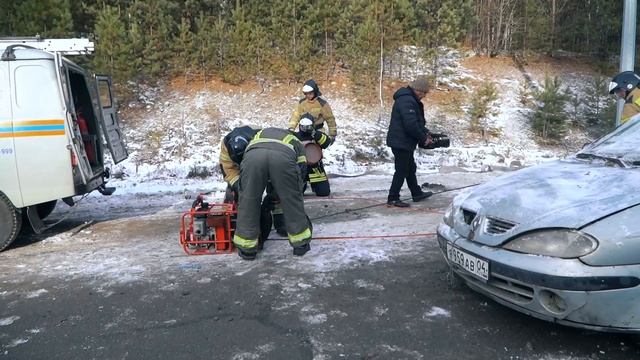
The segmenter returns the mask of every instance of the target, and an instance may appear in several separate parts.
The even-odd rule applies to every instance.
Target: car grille
[[[492,217],[487,217],[486,220],[485,231],[487,234],[496,235],[502,234],[510,230],[516,226],[516,224],[508,221]]]
[[[534,296],[534,292],[533,288],[516,280],[491,272],[489,281],[485,283],[472,276],[462,273],[458,273],[471,285],[480,288],[498,297],[514,303],[522,304],[526,304],[532,301]]]

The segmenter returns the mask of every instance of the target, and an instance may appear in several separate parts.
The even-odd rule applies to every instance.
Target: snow
[[[112,167],[115,178],[109,183],[118,189],[117,194],[149,194],[182,192],[185,197],[200,192],[211,192],[213,197],[220,198],[226,186],[218,169],[219,141],[232,127],[248,124],[261,127],[270,126],[285,127],[299,95],[297,86],[280,85],[276,96],[272,87],[261,93],[240,89],[226,90],[215,86],[194,92],[147,89],[141,102],[146,108],[137,105],[138,112],[122,117],[131,155],[127,161]],[[464,114],[465,104],[459,114],[452,114],[438,106],[426,106],[427,123],[432,130],[449,134],[452,140],[450,149],[416,150],[416,161],[420,174],[464,171],[481,172],[524,167],[556,159],[573,152],[569,149],[542,148],[536,143],[525,115],[529,110],[518,101],[518,93],[524,78],[519,74],[495,80],[499,94],[494,113],[487,121],[490,126],[499,129],[499,136],[488,141],[471,140],[466,137],[468,122]],[[385,109],[363,106],[350,91],[333,82],[323,87],[324,97],[331,105],[337,121],[339,134],[336,143],[323,152],[325,168],[332,177],[384,174],[393,174],[393,156],[385,144],[390,102]],[[453,50],[443,52],[439,65],[441,69],[437,91],[466,88],[469,80],[484,79],[483,74],[464,68],[460,59],[471,54]],[[403,75],[407,81],[417,74],[430,72],[429,64],[411,60],[418,51],[414,48],[405,48],[403,53],[408,54]],[[591,77],[578,74],[567,74],[575,91]],[[203,179],[193,177],[193,172],[202,173]]]
[[[432,306],[431,309],[423,314],[423,319],[431,318],[436,317],[451,317],[451,313],[447,310],[436,306]]]
[[[129,159],[111,168],[115,178],[110,183],[118,188],[119,193],[152,193],[162,191],[194,190],[201,184],[195,176],[201,174],[208,182],[207,190],[223,191],[225,187],[218,168],[219,144],[222,137],[234,127],[242,125],[286,127],[290,116],[300,94],[297,86],[281,85],[261,93],[240,89],[228,90],[212,87],[193,92],[156,89],[145,89],[134,111],[126,111],[120,115],[130,154]],[[523,115],[529,110],[520,104],[516,96],[523,78],[496,79],[500,96],[495,105],[495,114],[488,119],[488,124],[501,130],[499,137],[486,142],[465,140],[468,122],[463,111],[456,115],[439,106],[426,106],[427,125],[431,129],[449,134],[453,145],[448,149],[420,150],[416,151],[416,161],[422,169],[436,171],[441,166],[455,166],[468,170],[485,170],[498,167],[528,166],[563,156],[561,152],[542,149],[536,144],[528,122]],[[391,103],[383,109],[362,105],[355,94],[337,85],[328,84],[323,89],[324,97],[332,107],[338,127],[337,141],[324,152],[325,169],[332,174],[350,176],[376,171],[392,172],[392,155],[385,142]],[[484,76],[460,65],[460,60],[469,54],[454,50],[444,51],[440,61],[439,91],[467,88],[468,79],[480,79]],[[403,75],[407,81],[417,74],[432,72],[428,64],[412,60],[419,51],[410,47],[402,50],[407,56]],[[573,76],[575,82],[589,79]],[[462,105],[464,111],[468,105]]]
[[[5,326],[13,324],[16,321],[20,319],[20,317],[18,316],[11,316],[9,317],[0,319],[0,326]]]
[[[278,284],[283,289],[276,311],[306,304],[309,290],[329,286],[338,272],[372,264],[388,262],[414,254],[417,248],[426,246],[425,237],[409,237],[420,229],[435,228],[442,214],[425,212],[399,212],[394,215],[371,213],[369,217],[314,225],[314,233],[321,237],[342,236],[341,240],[313,240],[310,256],[294,257],[287,241],[268,241],[256,262],[243,262],[235,254],[191,257],[182,253],[176,236],[177,220],[181,212],[187,210],[196,193],[209,192],[212,198],[221,198],[226,187],[217,166],[220,138],[234,127],[244,125],[285,127],[299,94],[297,87],[291,87],[286,96],[211,88],[193,93],[147,88],[139,96],[139,102],[127,106],[120,118],[131,155],[123,163],[111,166],[114,177],[108,182],[118,190],[111,198],[92,192],[68,216],[88,223],[89,219],[104,217],[88,230],[59,233],[44,240],[6,253],[2,267],[21,267],[15,282],[26,281],[31,277],[87,281],[103,298],[113,295],[112,287],[133,282],[155,282],[160,291],[176,291],[181,275],[195,276],[199,284],[215,283],[217,276],[238,277],[252,272],[259,280],[257,290]],[[562,156],[562,152],[542,148],[536,144],[523,114],[527,111],[515,97],[522,80],[498,79],[500,96],[496,104],[496,114],[488,119],[492,126],[502,129],[499,137],[487,143],[465,139],[467,119],[436,106],[427,107],[428,126],[451,135],[453,144],[451,148],[415,151],[419,179],[453,188],[473,185],[491,179],[502,170],[545,162]],[[335,86],[331,91],[324,91],[337,119],[339,135],[336,143],[323,153],[334,194],[329,200],[307,197],[306,203],[329,201],[340,204],[354,201],[384,202],[393,171],[393,156],[384,143],[390,110],[360,106],[354,94]],[[437,89],[470,89],[465,80],[481,79],[482,75],[461,66],[458,60],[466,54],[452,51],[440,59],[443,70]],[[312,325],[320,325],[335,317],[348,317],[346,312],[304,306],[299,320]],[[422,320],[446,319],[452,316],[449,310],[435,305],[422,310]],[[273,349],[273,344],[257,345],[255,352],[237,353],[236,359],[260,358]],[[357,279],[352,286],[372,291],[385,291],[384,286],[371,280]],[[406,80],[429,70],[426,64],[415,61],[404,74]],[[381,344],[378,348],[389,354],[398,353],[418,358],[423,356],[398,347]],[[327,347],[341,345],[311,337],[314,348],[320,353]],[[310,273],[305,282],[286,282],[288,274]],[[28,298],[47,296],[48,290],[39,287],[23,294]],[[8,326],[19,320],[19,315],[0,318],[0,326]],[[271,275],[259,271],[266,263],[280,269]],[[381,306],[373,309],[372,316],[385,316],[389,309]],[[407,235],[403,238],[362,239],[371,234],[382,236]],[[29,339],[17,338],[8,342],[7,348],[26,343]],[[118,326],[118,320],[104,325],[105,329]],[[194,172],[203,172],[203,178],[189,176]],[[354,246],[350,236],[366,246]],[[167,319],[164,324],[175,324],[177,320]],[[158,274],[177,274],[168,279]],[[31,329],[29,333],[38,334],[42,329]],[[0,296],[4,297],[13,292],[1,291]],[[393,218],[393,225],[381,220]],[[418,49],[406,48],[409,55]]]
[[[47,293],[49,292],[45,289],[40,289],[26,294],[26,298],[35,298]]]

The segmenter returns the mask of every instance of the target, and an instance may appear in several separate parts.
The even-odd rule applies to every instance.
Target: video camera
[[[430,135],[432,139],[431,143],[427,145],[421,144],[419,144],[419,147],[425,149],[433,149],[442,147],[446,147],[445,148],[450,146],[450,140],[448,136],[444,134],[431,133]]]

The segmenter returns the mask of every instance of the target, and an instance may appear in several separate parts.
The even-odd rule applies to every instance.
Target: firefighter
[[[240,168],[244,153],[248,145],[258,131],[250,126],[244,126],[235,128],[222,139],[219,160],[221,170],[225,181],[228,185],[226,190],[224,202],[229,203],[237,203],[239,190]],[[284,230],[284,221],[278,197],[269,187],[263,202],[261,212],[261,234],[259,247],[260,249],[269,234],[273,224],[279,235],[286,236],[286,230]]]
[[[240,176],[240,164],[247,146],[258,131],[249,126],[236,127],[222,139],[219,160],[221,170],[225,181],[228,185],[227,192],[225,196],[225,200],[233,200],[229,197],[234,193],[237,201],[238,188]]]
[[[289,241],[293,249],[293,255],[302,256],[310,249],[310,242],[312,235],[311,223],[305,212],[302,191],[306,159],[303,146],[294,133],[284,129],[274,128],[265,128],[257,133],[246,148],[241,166],[241,174],[237,226],[233,241],[237,248],[240,257],[247,260],[252,260],[256,258],[260,228],[260,205],[263,193],[269,181],[279,196],[284,214],[285,225]]]
[[[621,125],[627,121],[634,115],[640,112],[640,91],[638,88],[638,84],[640,84],[640,77],[632,71],[625,71],[614,76],[609,85],[609,94],[615,94],[617,98],[623,99],[625,101],[622,112],[621,119]]]
[[[337,134],[335,119],[330,106],[327,101],[320,97],[322,94],[320,91],[318,86],[314,80],[310,79],[304,83],[302,90],[304,98],[300,99],[289,121],[288,128],[294,132],[302,115],[308,113],[312,115],[314,119],[314,125],[316,130],[320,130],[324,128],[325,122],[328,129],[328,134],[334,142]]]
[[[319,145],[322,149],[326,149],[333,141],[331,137],[320,130],[316,130],[314,123],[314,118],[310,113],[306,113],[301,116],[298,126],[298,131],[296,135],[301,142],[314,142]],[[307,179],[310,183],[313,191],[317,196],[330,196],[330,186],[327,175],[323,166],[322,159],[320,161],[314,164],[308,164],[307,170]]]

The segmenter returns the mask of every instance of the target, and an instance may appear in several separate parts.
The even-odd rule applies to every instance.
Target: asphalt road
[[[384,200],[389,178],[373,176],[361,179],[334,179],[334,199],[325,200],[309,197],[306,204],[310,217],[315,218],[314,231],[317,237],[345,239],[315,240],[309,253],[302,258],[292,257],[290,246],[275,235],[255,262],[242,261],[235,255],[186,256],[178,245],[178,216],[190,203],[177,193],[86,198],[59,226],[40,236],[23,234],[14,246],[0,255],[0,357],[15,359],[489,359],[640,359],[640,342],[638,336],[592,332],[570,328],[534,319],[502,306],[468,289],[451,275],[432,234],[454,192],[439,194],[406,210],[374,206]],[[486,177],[474,174],[431,176],[427,181],[440,183],[450,188],[485,181]],[[61,219],[67,210],[58,208],[50,219]],[[77,226],[92,220],[85,228]]]

